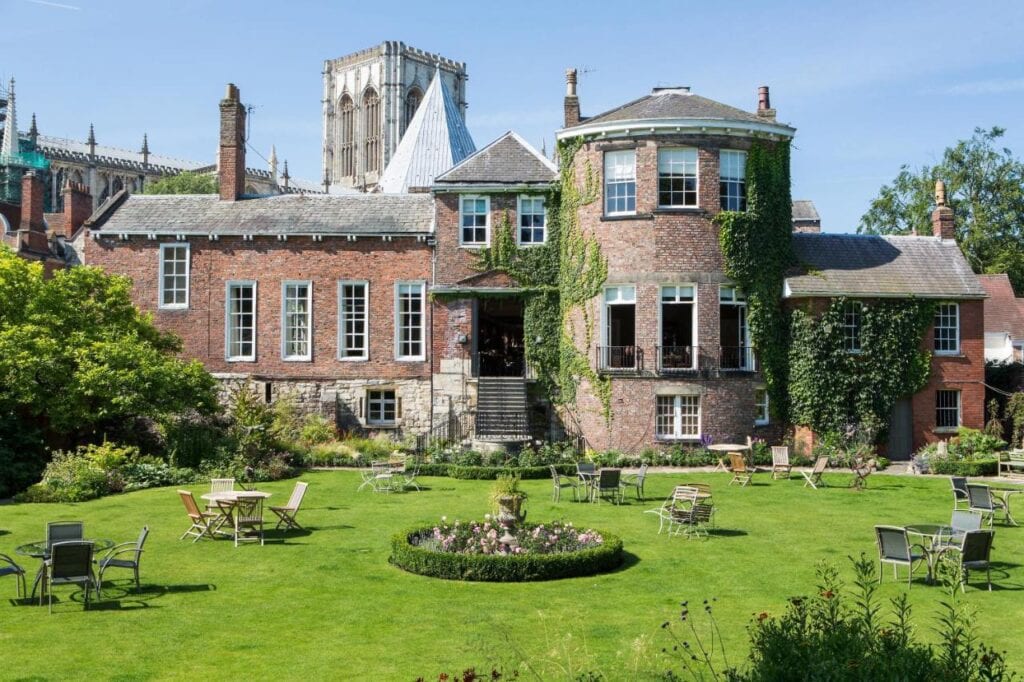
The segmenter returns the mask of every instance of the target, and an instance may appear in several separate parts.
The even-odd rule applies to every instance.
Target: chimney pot
[[[574,68],[570,68],[566,70],[566,83],[567,87],[566,92],[566,97],[573,97],[577,96],[577,70]]]
[[[945,183],[941,180],[937,180],[935,186],[935,193],[936,207],[932,214],[932,222],[933,236],[940,239],[947,240],[955,240],[955,217],[953,209],[947,205],[947,201]]]
[[[758,111],[771,109],[770,102],[769,86],[760,86],[758,89]]]
[[[566,95],[564,99],[564,127],[568,128],[577,125],[581,122],[580,107],[576,89],[577,77],[577,69],[571,68],[566,70]]]

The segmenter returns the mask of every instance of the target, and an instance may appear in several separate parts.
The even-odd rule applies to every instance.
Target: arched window
[[[375,172],[379,170],[380,134],[379,97],[376,91],[371,87],[364,92],[362,105],[364,117],[365,143],[365,167],[367,172]]]
[[[407,129],[422,100],[423,95],[418,87],[412,87],[409,91],[406,97],[405,104],[405,112],[404,125]]]
[[[341,176],[353,176],[355,172],[354,136],[354,105],[350,96],[344,95],[339,104],[340,160],[341,164],[340,171]]]

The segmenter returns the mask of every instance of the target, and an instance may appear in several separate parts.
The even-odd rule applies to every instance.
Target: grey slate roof
[[[656,92],[592,117],[586,118],[580,125],[642,119],[712,119],[733,120],[762,123],[767,122],[755,114],[690,93],[676,90]]]
[[[820,221],[820,217],[816,209],[814,202],[810,200],[792,200],[792,219],[794,222],[815,221]]]
[[[984,298],[985,291],[955,242],[930,237],[800,233],[793,233],[793,248],[804,272],[786,278],[786,296],[790,298],[825,296],[946,298],[951,299]]]
[[[424,234],[432,231],[434,212],[432,197],[428,194],[405,194],[285,195],[249,198],[233,202],[221,201],[217,195],[129,195],[119,193],[98,210],[86,225],[90,228],[117,234],[190,234],[251,235],[304,234]]]
[[[392,193],[405,192],[412,188],[430,187],[435,177],[453,167],[475,151],[475,145],[455,102],[439,74],[435,73],[422,101],[413,117],[394,154],[378,183],[382,191]]]
[[[558,168],[515,132],[509,131],[496,140],[467,158],[450,170],[438,176],[435,181],[436,185],[453,184],[550,184],[558,179]]]

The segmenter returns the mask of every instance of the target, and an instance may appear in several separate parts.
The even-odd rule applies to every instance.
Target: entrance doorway
[[[523,304],[521,300],[513,297],[480,299],[476,303],[476,325],[474,363],[474,375],[480,377],[524,377],[525,364],[523,313]]]
[[[902,398],[895,403],[890,420],[889,429],[889,444],[887,452],[888,458],[892,460],[910,460],[913,447],[913,419],[911,402],[910,398]]]

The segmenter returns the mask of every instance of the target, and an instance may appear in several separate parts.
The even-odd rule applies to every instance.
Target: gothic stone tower
[[[339,58],[325,61],[323,107],[323,181],[332,185],[353,188],[372,188],[389,162],[435,71],[439,70],[464,120],[466,107],[465,84],[468,77],[465,63],[410,47],[399,41],[387,41],[379,45]]]

